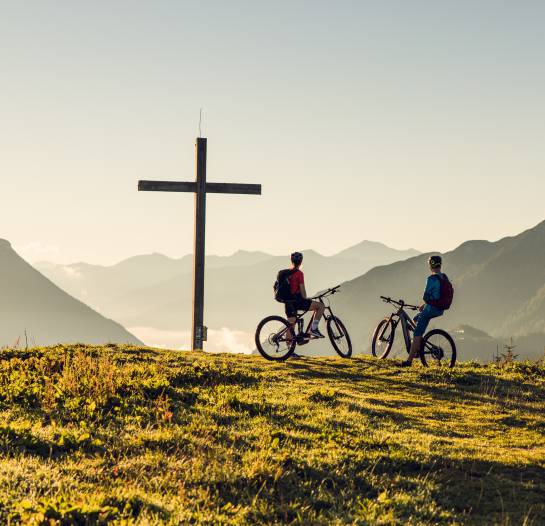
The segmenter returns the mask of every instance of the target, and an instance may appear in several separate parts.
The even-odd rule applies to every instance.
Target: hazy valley
[[[59,265],[43,262],[35,264],[41,275],[15,254],[5,241],[0,252],[8,294],[3,297],[4,319],[9,321],[1,335],[4,346],[23,339],[26,330],[32,341],[41,344],[81,340],[92,342],[136,342],[140,340],[154,346],[182,348],[189,342],[192,298],[192,256],[175,259],[159,254],[135,256],[110,267],[82,263]],[[434,324],[450,329],[457,340],[460,359],[488,361],[513,336],[521,358],[540,358],[545,344],[545,222],[525,232],[494,242],[476,240],[467,242],[445,255],[445,271],[456,286],[455,306]],[[391,311],[378,297],[387,295],[415,303],[419,301],[427,274],[426,255],[413,250],[394,250],[380,243],[366,241],[332,256],[324,256],[312,250],[305,250],[304,269],[309,290],[314,292],[342,282],[341,292],[333,298],[336,311],[347,323],[357,353],[368,352],[371,332],[378,321]],[[277,271],[286,267],[287,256],[275,256],[261,252],[239,251],[228,257],[208,256],[206,274],[206,323],[209,328],[209,350],[228,352],[250,352],[253,348],[253,330],[261,317],[284,310],[272,297],[272,285]],[[333,354],[329,345],[314,344],[306,350],[309,355]],[[39,301],[34,299],[36,286],[30,287],[31,281],[43,288]]]
[[[160,254],[151,254],[130,258],[110,267],[80,263],[69,265],[55,265],[45,262],[35,264],[37,269],[70,294],[131,329],[145,341],[151,344],[178,348],[189,342],[192,298],[192,255],[175,260]],[[277,272],[289,264],[289,256],[275,256],[259,252],[239,251],[228,257],[208,256],[206,263],[206,312],[205,321],[209,328],[209,349],[249,352],[252,348],[253,331],[260,316],[283,308],[272,297],[272,285]],[[328,258],[311,250],[305,250],[305,271],[310,290],[317,290],[361,275],[377,265],[387,264],[419,254],[416,250],[394,250],[380,243],[365,241]]]

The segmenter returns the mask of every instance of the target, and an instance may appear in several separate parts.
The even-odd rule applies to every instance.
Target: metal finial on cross
[[[194,247],[194,283],[192,337],[192,350],[202,350],[206,337],[203,323],[204,311],[204,285],[205,263],[205,229],[206,207],[206,193],[246,194],[261,195],[261,185],[255,184],[215,183],[206,183],[207,138],[197,138],[196,143],[196,178],[194,182],[154,181],[142,180],[138,182],[138,191],[195,192],[195,224]]]

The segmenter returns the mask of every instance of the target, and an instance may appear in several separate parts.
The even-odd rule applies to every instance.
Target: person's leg
[[[296,328],[295,328],[297,317],[296,319],[296,315],[292,316],[288,316],[287,319],[290,324],[291,328],[291,330],[287,331],[286,336],[286,341],[288,345],[291,345],[296,337]],[[291,355],[292,360],[293,358],[297,359],[302,357],[294,351]]]
[[[431,318],[425,308],[422,312],[415,317],[416,325],[410,350],[409,355],[407,359],[404,363],[404,365],[411,365],[413,360],[413,359],[417,357],[420,351],[424,334]]]
[[[403,364],[408,366],[411,365],[413,360],[419,355],[421,348],[424,334],[426,331],[431,319],[441,315],[442,313],[433,309],[428,306],[426,306],[422,312],[415,317],[416,325],[408,358]]]
[[[323,315],[325,310],[325,306],[322,302],[312,301],[311,303],[310,310],[314,311],[313,317],[313,321],[315,321],[317,325]]]
[[[318,328],[320,319],[323,315],[325,308],[324,304],[320,302],[312,301],[308,309],[313,311],[313,317],[310,332],[316,337],[323,337]]]
[[[422,345],[423,337],[424,336],[416,336],[415,334],[412,341],[410,350],[409,355],[405,363],[408,365],[411,365],[413,360],[418,356]]]
[[[286,339],[288,342],[292,340],[295,335],[296,314],[297,314],[295,306],[293,302],[287,302],[285,305],[285,310],[287,319],[293,330],[287,332]]]
[[[288,320],[291,326],[291,330],[286,331],[286,340],[288,343],[292,341],[295,336],[295,326],[296,318],[294,317],[289,317]]]

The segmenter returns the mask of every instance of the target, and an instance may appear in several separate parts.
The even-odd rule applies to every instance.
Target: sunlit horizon
[[[495,240],[521,232],[543,220],[545,108],[544,32],[545,5],[498,3],[493,8],[465,0],[454,5],[341,1],[332,9],[328,2],[275,3],[174,3],[164,0],[152,4],[76,5],[70,2],[6,3],[0,23],[0,54],[3,66],[0,142],[0,180],[3,202],[0,212],[1,234],[30,261],[113,263],[135,255],[157,252],[176,258],[193,252],[193,197],[137,192],[138,179],[190,180],[194,179],[194,142],[199,133],[199,110],[203,108],[202,135],[208,138],[208,181],[262,183],[264,195],[250,199],[243,196],[209,196],[207,210],[207,253],[227,256],[239,249],[281,254],[309,247],[327,256],[364,240],[374,240],[395,248],[445,252],[470,239]]]

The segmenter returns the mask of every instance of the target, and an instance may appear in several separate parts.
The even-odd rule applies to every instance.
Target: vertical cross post
[[[203,344],[204,290],[205,254],[205,232],[206,210],[206,172],[207,150],[207,138],[198,138],[196,142],[196,181],[195,204],[195,224],[194,247],[194,283],[193,306],[192,341],[192,350],[203,350]]]
[[[196,153],[196,173],[195,182],[156,181],[140,180],[138,186],[138,191],[195,192],[194,258],[193,322],[192,327],[192,350],[203,350],[203,343],[206,339],[206,331],[204,325],[204,290],[205,256],[206,199],[206,193],[261,195],[261,185],[257,184],[219,183],[207,183],[206,179],[207,171],[206,167],[207,159],[207,138],[198,138],[195,145]]]

